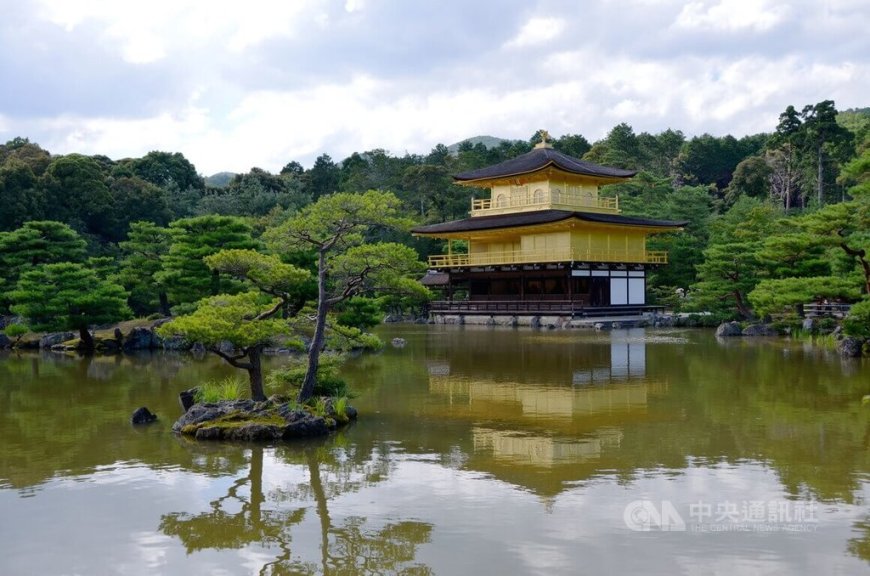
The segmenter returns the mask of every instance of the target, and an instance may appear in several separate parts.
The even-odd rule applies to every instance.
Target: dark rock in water
[[[195,404],[195,397],[198,390],[197,386],[183,391],[179,394],[179,399],[181,406],[185,413]]]
[[[157,416],[151,412],[147,407],[139,407],[133,414],[131,418],[131,424],[147,424],[153,422],[157,420]]]
[[[39,340],[39,347],[42,349],[49,349],[54,346],[70,340],[74,339],[75,335],[71,332],[63,332],[59,333],[55,333],[47,334]]]
[[[106,339],[108,340],[98,340],[96,345],[98,350],[105,352],[115,352],[120,350],[120,344],[118,340]]]
[[[161,344],[164,350],[168,350],[183,351],[190,350],[193,345],[181,336],[173,336],[171,337],[162,339]]]
[[[225,427],[220,425],[210,426],[204,426],[196,430],[194,437],[199,440],[255,441],[276,441],[282,438],[283,429],[280,425],[275,425],[255,423],[249,423],[234,427]]]
[[[250,400],[237,400],[235,401],[227,401],[216,403],[211,403],[195,404],[183,415],[175,422],[172,428],[173,432],[182,432],[184,427],[194,425],[198,425],[215,420],[228,415],[250,412],[253,408],[254,402]]]
[[[743,330],[738,322],[727,322],[721,324],[717,329],[715,334],[717,338],[720,337],[734,337],[743,335]]]
[[[861,357],[863,341],[857,338],[847,337],[840,340],[837,344],[837,350],[841,357],[846,358],[852,358]]]
[[[147,350],[159,348],[159,339],[154,332],[150,329],[142,327],[134,327],[123,341],[122,349],[126,352],[137,350]]]
[[[330,428],[324,418],[315,416],[300,410],[291,412],[285,419],[288,423],[283,432],[283,439],[288,439],[321,436],[328,434]]]
[[[12,343],[10,339],[3,333],[0,333],[0,349],[7,348],[11,347]]]
[[[346,414],[349,420],[354,420],[358,417],[358,412],[354,407],[350,406],[346,406],[345,411]]]
[[[391,342],[393,347],[399,348],[403,348],[406,344],[406,340],[402,338],[393,338]]]
[[[755,337],[756,336],[776,336],[778,335],[775,329],[769,325],[765,324],[757,324],[746,327],[742,332],[742,335],[745,336]]]
[[[223,433],[222,428],[215,426],[210,427],[204,427],[197,429],[194,436],[197,440],[223,440]]]

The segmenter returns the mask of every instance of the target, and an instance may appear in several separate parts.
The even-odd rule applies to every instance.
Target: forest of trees
[[[536,134],[527,141],[502,141],[496,148],[465,142],[453,153],[440,143],[428,154],[395,156],[382,149],[354,153],[339,162],[324,153],[307,169],[291,159],[277,175],[256,167],[241,175],[217,174],[210,185],[181,153],[153,151],[142,157],[114,160],[105,156],[55,155],[25,138],[15,138],[0,147],[0,315],[21,314],[35,329],[57,327],[66,314],[64,329],[82,330],[112,318],[190,312],[202,298],[244,291],[245,281],[207,266],[203,259],[222,250],[251,250],[271,255],[313,274],[293,296],[299,305],[316,297],[317,249],[312,245],[278,249],[268,241],[270,230],[292,228],[291,222],[315,202],[336,193],[361,194],[370,190],[393,192],[403,217],[423,224],[467,217],[471,198],[487,192],[454,185],[450,175],[506,160],[530,150],[540,137]],[[630,182],[603,188],[604,195],[619,195],[623,213],[690,221],[683,232],[655,237],[650,248],[669,250],[671,264],[655,272],[649,288],[656,301],[685,310],[711,311],[718,317],[752,318],[793,308],[799,303],[821,298],[863,301],[856,309],[870,320],[870,166],[870,108],[837,112],[832,100],[784,110],[770,132],[742,137],[704,135],[688,137],[678,130],[638,134],[627,124],[616,125],[602,140],[592,143],[579,134],[566,134],[551,143],[559,151],[596,163],[639,171]],[[388,307],[419,305],[368,292],[338,303],[335,310],[362,327]],[[437,241],[417,239],[400,229],[375,228],[366,241],[397,243],[415,250],[420,260],[443,249]],[[82,301],[68,302],[78,292]],[[57,302],[62,292],[69,300]]]

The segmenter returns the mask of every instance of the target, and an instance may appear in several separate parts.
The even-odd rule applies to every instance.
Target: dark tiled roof
[[[416,234],[430,234],[463,232],[487,230],[553,223],[573,218],[583,221],[595,223],[650,227],[672,228],[685,226],[689,221],[672,221],[608,214],[555,210],[542,210],[538,211],[488,216],[481,216],[437,224],[417,227],[411,230]]]
[[[429,271],[420,281],[424,286],[443,286],[449,284],[449,274],[446,273],[434,272]]]
[[[551,148],[536,148],[527,153],[495,165],[458,174],[453,177],[457,182],[466,182],[504,177],[515,176],[532,173],[552,165],[566,172],[583,175],[606,178],[628,178],[635,175],[637,171],[602,166],[568,156]]]

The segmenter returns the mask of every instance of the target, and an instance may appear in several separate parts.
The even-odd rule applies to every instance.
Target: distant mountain
[[[220,172],[204,178],[205,184],[210,187],[221,188],[227,187],[229,183],[237,174],[230,172]]]
[[[450,154],[454,155],[458,154],[458,150],[461,145],[466,142],[470,142],[473,146],[481,142],[487,149],[496,148],[503,142],[509,142],[509,140],[501,138],[484,135],[479,136],[475,136],[453,144],[447,147]]]

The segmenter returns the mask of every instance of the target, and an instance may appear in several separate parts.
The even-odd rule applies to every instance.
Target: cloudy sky
[[[324,151],[339,161],[353,152],[382,147],[393,154],[427,153],[434,145],[482,134],[525,140],[541,127],[556,136],[579,133],[594,142],[622,121],[640,132],[677,128],[688,134],[741,135],[773,130],[783,109],[833,99],[839,109],[870,106],[870,4],[865,0],[439,0],[0,0],[0,142],[23,135],[54,153],[79,152],[121,158],[159,150],[182,152],[204,175],[224,170],[242,172],[256,166],[276,172],[291,159],[308,166]]]

